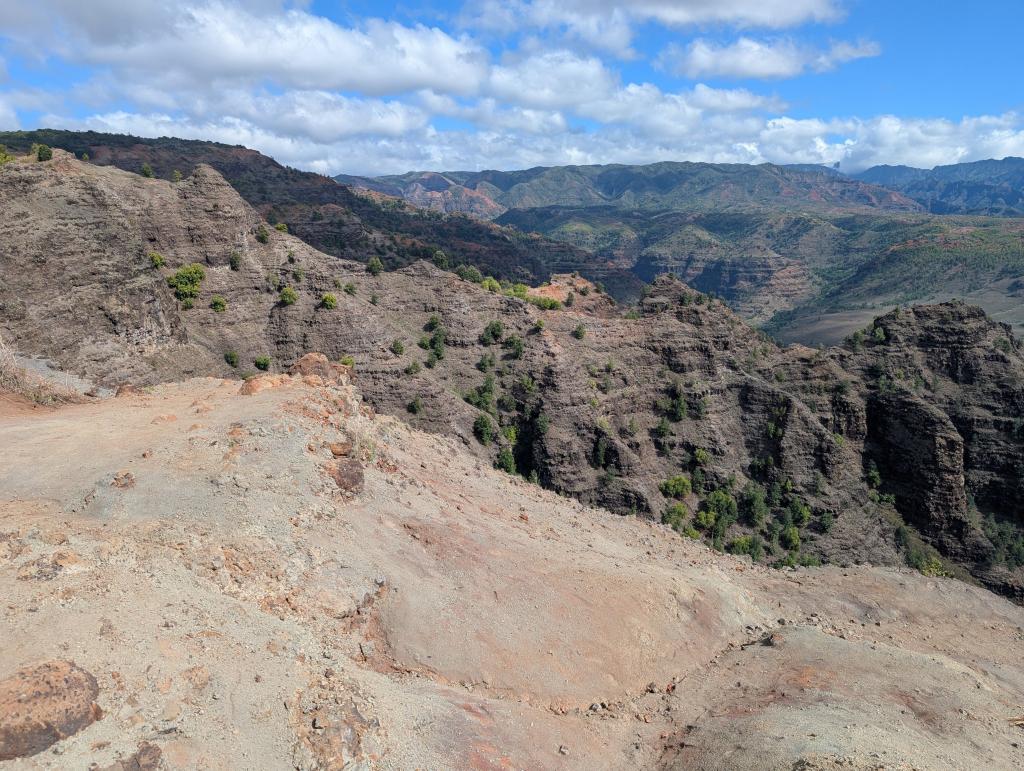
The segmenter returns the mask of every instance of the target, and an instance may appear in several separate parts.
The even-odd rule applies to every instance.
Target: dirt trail
[[[89,688],[60,700],[0,704],[0,768],[27,768],[422,768],[1016,768],[1024,764],[1023,731],[1008,721],[1024,712],[1024,609],[960,582],[874,568],[771,571],[706,549],[656,525],[591,510],[484,466],[451,440],[420,433],[366,408],[343,371],[268,377],[239,392],[239,383],[206,378],[56,410],[0,410],[0,698],[9,699],[35,671],[74,671]],[[46,734],[47,709],[58,710],[68,731]]]

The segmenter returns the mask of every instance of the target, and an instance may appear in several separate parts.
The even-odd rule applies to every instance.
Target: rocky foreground
[[[200,378],[53,409],[0,399],[0,640],[0,768],[250,768],[716,768],[1020,768],[1024,762],[1023,608],[966,583],[894,569],[830,567],[776,571],[711,550],[656,523],[590,509],[491,468],[451,439],[418,432],[363,405],[347,369],[312,355],[287,374],[264,375],[245,382]]]

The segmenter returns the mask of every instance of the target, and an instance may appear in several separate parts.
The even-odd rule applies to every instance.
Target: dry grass
[[[19,365],[12,351],[0,336],[0,392],[12,393],[37,404],[60,404],[83,401],[81,395],[69,387],[63,387],[32,372]]]

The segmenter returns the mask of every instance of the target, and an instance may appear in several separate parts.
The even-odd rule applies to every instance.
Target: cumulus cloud
[[[468,24],[499,30],[534,27],[545,29],[560,29],[595,46],[628,57],[632,55],[631,44],[634,26],[639,23],[652,22],[674,27],[713,24],[781,29],[812,21],[826,21],[838,18],[841,13],[835,0],[636,0],[628,4],[615,0],[477,0],[468,4],[466,14]]]
[[[489,23],[520,32],[493,55],[474,32],[455,33],[437,27],[369,19],[346,25],[314,14],[302,0],[36,0],[6,8],[0,39],[6,56],[52,59],[87,71],[85,81],[43,89],[0,89],[0,128],[16,128],[19,114],[41,114],[40,125],[156,136],[206,139],[250,146],[293,166],[326,173],[383,174],[425,169],[522,168],[536,165],[693,160],[721,162],[835,163],[852,170],[883,162],[924,166],[1024,153],[1024,120],[1015,113],[950,120],[895,117],[791,118],[781,99],[745,88],[715,88],[699,81],[673,91],[643,79],[639,63],[625,79],[607,50],[629,56],[635,26],[652,22],[682,32],[711,25],[772,30],[836,17],[835,0],[643,0],[628,4],[606,0],[518,0],[498,6]],[[662,63],[692,78],[782,78],[877,54],[874,44],[838,42],[823,50],[805,47],[788,31],[785,37],[767,38],[748,32],[726,45],[700,39],[664,54]]]
[[[510,64],[494,67],[490,77],[490,92],[497,98],[536,108],[558,109],[577,105],[605,97],[615,89],[618,80],[597,57],[581,57],[571,52],[562,50],[540,53]]]
[[[854,43],[839,41],[826,50],[816,50],[789,40],[763,41],[742,37],[729,45],[721,45],[702,39],[695,40],[684,49],[673,43],[659,56],[659,65],[690,78],[703,78],[707,77],[772,79],[791,78],[808,70],[823,72],[833,69],[840,64],[857,59],[878,56],[882,50],[877,43],[866,41]]]
[[[299,9],[274,9],[279,3],[263,2],[227,3],[216,0],[197,0],[177,6],[173,3],[145,0],[138,5],[120,0],[100,0],[108,12],[100,13],[93,5],[65,0],[40,0],[32,6],[57,21],[47,33],[39,30],[28,13],[11,23],[8,34],[28,45],[39,36],[58,35],[51,45],[65,57],[81,63],[116,69],[136,80],[143,77],[166,88],[199,88],[213,84],[270,82],[280,86],[309,89],[354,90],[373,96],[402,93],[424,88],[455,93],[472,93],[487,74],[488,54],[467,36],[454,37],[436,27],[412,26],[372,19],[357,27],[343,27],[330,20]],[[115,8],[127,13],[123,19]]]

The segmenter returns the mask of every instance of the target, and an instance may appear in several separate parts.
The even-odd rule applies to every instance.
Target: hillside
[[[293,236],[268,228],[216,171],[203,165],[178,184],[88,164],[57,150],[51,162],[16,161],[0,168],[0,203],[8,214],[0,228],[0,334],[20,353],[48,357],[64,369],[111,387],[128,382],[139,386],[199,375],[234,376],[284,368],[310,350],[354,361],[363,395],[375,409],[405,417],[416,427],[457,438],[477,456],[587,504],[657,520],[728,551],[752,553],[761,563],[911,564],[930,572],[948,572],[1024,598],[1024,528],[1011,502],[1023,493],[1015,461],[1024,451],[1024,359],[1010,329],[959,303],[888,314],[842,350],[780,349],[720,304],[668,277],[660,278],[635,312],[625,313],[585,280],[568,277],[537,292],[573,304],[546,310],[424,263],[375,275],[363,265],[322,254]]]
[[[785,341],[834,344],[894,305],[964,298],[1024,331],[1024,315],[1018,289],[1024,273],[1024,221],[1018,219],[934,216],[924,213],[1014,214],[1012,207],[940,204],[914,186],[913,180],[941,180],[943,200],[952,201],[955,186],[987,185],[1020,190],[1014,159],[923,171],[880,167],[853,178],[824,167],[685,163],[643,165],[539,168],[513,172],[425,172],[367,180],[345,177],[346,183],[400,197],[427,210],[459,211],[572,245],[592,256],[583,267],[571,267],[602,283],[621,301],[635,301],[638,279],[648,282],[661,273],[673,272],[692,286],[724,298],[738,313]]]
[[[620,165],[541,167],[521,171],[443,172],[420,172],[369,179],[349,176],[336,177],[347,184],[402,197],[416,205],[437,211],[462,211],[480,217],[493,218],[510,209],[607,206],[631,210],[718,211],[758,207],[824,210],[831,208],[861,207],[886,211],[920,211],[917,203],[882,187],[821,170],[764,164],[760,165],[664,162],[642,166]]]
[[[673,272],[691,286],[724,298],[738,313],[786,341],[835,344],[885,310],[897,305],[967,298],[1019,330],[1024,329],[1024,311],[1019,301],[1024,265],[1024,220],[839,211],[829,212],[798,211],[624,212],[603,207],[583,208],[554,207],[508,211],[497,222],[567,242],[594,254],[599,264],[613,264],[649,282],[660,273]],[[616,290],[614,275],[605,279],[611,291]]]
[[[34,142],[69,151],[78,157],[88,155],[92,164],[113,166],[138,174],[147,163],[157,178],[171,179],[175,171],[187,177],[200,163],[216,169],[246,201],[271,224],[284,223],[289,231],[320,251],[346,259],[366,262],[375,255],[390,269],[421,259],[432,259],[439,249],[452,267],[463,262],[501,279],[539,283],[561,269],[575,270],[593,258],[561,242],[551,241],[463,216],[443,216],[406,206],[399,200],[360,195],[324,176],[285,167],[254,150],[211,142],[167,138],[151,139],[102,133],[42,130],[26,132],[0,132],[0,145],[25,153]],[[621,279],[635,291],[639,283],[626,273]]]
[[[987,160],[941,166],[928,170],[902,166],[876,166],[854,175],[856,179],[872,184],[880,185],[899,192],[918,202],[929,211],[939,214],[967,214],[1014,217],[1024,216],[1024,158],[1008,157],[1001,160]]]
[[[0,403],[0,445],[11,449],[0,468],[0,588],[5,599],[0,668],[0,758],[6,768],[424,768],[711,769],[814,768],[1015,768],[1023,761],[1017,724],[1024,688],[1018,657],[1024,610],[961,582],[882,568],[771,570],[717,553],[655,524],[589,509],[490,468],[451,440],[418,432],[363,405],[347,370],[311,354],[289,375],[264,375],[244,383],[207,377],[52,410]]]

